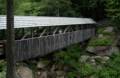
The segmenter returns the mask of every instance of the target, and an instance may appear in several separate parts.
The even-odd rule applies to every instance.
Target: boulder
[[[20,66],[17,68],[17,72],[16,70],[18,78],[33,78],[33,74],[31,69],[25,66]]]
[[[37,68],[40,69],[45,69],[45,67],[51,62],[48,60],[44,59],[40,59],[37,63]]]
[[[110,51],[109,53],[110,47],[111,46],[95,46],[93,47],[89,47],[87,48],[87,52],[92,53],[98,55],[104,56],[105,55],[109,55]]]
[[[86,55],[82,55],[79,60],[81,62],[85,62],[91,57],[87,55]]]
[[[86,50],[87,52],[94,53],[95,52],[95,48],[91,46],[88,46]]]
[[[63,76],[59,77],[56,78],[66,78]]]
[[[105,27],[107,28],[103,31],[106,32],[113,32],[113,29],[115,28],[111,27]]]
[[[47,75],[47,71],[37,71],[36,76],[36,78],[48,78]]]
[[[116,54],[120,54],[118,53],[120,52],[118,47],[111,47],[109,51],[109,55],[114,54],[112,53]]]
[[[110,58],[107,56],[94,56],[93,58],[97,61],[99,61],[101,63],[106,63]]]
[[[98,37],[99,38],[103,38],[104,37],[103,34],[99,34]]]
[[[40,69],[44,69],[46,65],[43,61],[39,61],[37,64],[37,68]]]
[[[64,71],[56,71],[57,77],[64,77],[65,73]]]
[[[3,49],[0,49],[0,55],[1,57],[4,53],[3,54]]]
[[[56,71],[56,72],[57,77],[55,78],[65,78],[65,72],[63,71],[58,71],[60,70]]]

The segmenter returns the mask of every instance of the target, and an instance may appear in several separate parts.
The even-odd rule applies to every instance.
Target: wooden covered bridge
[[[0,32],[3,32],[2,33],[2,39],[0,36],[0,51],[4,51],[5,55],[6,53],[7,67],[7,73],[6,78],[17,78],[16,73],[16,62],[21,62],[19,61],[27,60],[31,58],[40,57],[38,56],[43,56],[56,50],[58,50],[66,47],[72,44],[83,42],[86,40],[90,39],[91,37],[95,36],[96,26],[96,22],[89,18],[79,18],[61,17],[44,17],[26,16],[14,16],[14,0],[6,0],[7,9],[6,12],[7,16],[0,16]],[[7,33],[5,38],[3,33]],[[1,36],[1,33],[0,34]],[[1,50],[2,49],[4,50]]]
[[[14,56],[12,61],[17,62],[18,62],[41,56],[43,56],[56,50],[58,50],[66,47],[72,44],[73,44],[86,41],[87,40],[94,36],[95,36],[96,26],[96,22],[89,18],[79,18],[61,17],[45,17],[27,16],[15,16],[14,20],[15,34],[15,48],[14,46],[15,51],[13,54]],[[0,16],[0,31],[1,31],[5,32],[6,28],[6,17],[4,16]],[[6,48],[6,41],[7,39],[3,37],[4,38],[0,38],[0,49],[3,49],[0,51],[4,51],[5,54]],[[9,70],[7,73],[12,71]],[[9,64],[9,60],[7,60],[8,62]],[[9,67],[11,66],[13,65],[9,65]]]
[[[94,36],[95,36],[95,30],[96,24],[92,19],[88,18],[78,18],[60,17],[44,17],[26,16],[15,16],[15,27],[16,35],[15,33],[16,38],[15,45],[15,55],[14,53],[15,59],[16,61],[20,61],[32,58],[39,56],[43,56],[47,54],[56,50],[58,50],[66,47],[72,44],[79,43],[77,42],[82,42],[89,39]],[[0,16],[0,30],[2,31],[6,29],[6,17],[4,16]],[[3,38],[2,37],[0,42],[3,49],[2,51],[5,50],[5,45],[6,39]]]

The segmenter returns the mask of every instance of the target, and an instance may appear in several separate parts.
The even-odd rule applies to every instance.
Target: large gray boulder
[[[92,53],[98,55],[104,56],[105,55],[110,55],[110,52],[109,51],[111,47],[109,46],[90,46],[88,47],[87,47],[86,51],[90,53]]]
[[[16,71],[18,78],[33,78],[33,74],[31,69],[25,66],[19,66],[18,68],[17,66],[17,71]]]
[[[114,28],[112,27],[105,27],[107,28],[103,31],[106,32],[113,32]]]

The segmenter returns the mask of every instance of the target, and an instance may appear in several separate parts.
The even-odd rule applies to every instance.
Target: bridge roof
[[[65,25],[71,25],[86,24],[95,24],[95,21],[89,18],[80,18],[66,17],[51,17],[37,16],[15,16],[15,22],[14,20],[15,28],[22,28],[31,27],[35,27],[50,26],[59,26],[62,25],[60,26]],[[6,16],[0,16],[0,31],[2,29],[6,29]]]

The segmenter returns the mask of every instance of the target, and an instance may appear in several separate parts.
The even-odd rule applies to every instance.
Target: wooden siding
[[[56,50],[61,49],[70,45],[73,44],[80,42],[82,42],[90,38],[95,35],[95,29],[93,28],[90,29],[78,30],[77,31],[69,32],[63,34],[59,34],[53,35],[45,36],[38,38],[33,38],[21,40],[17,40],[16,43],[16,52],[15,57],[16,55],[16,61],[20,61],[25,60],[39,56],[43,56],[51,52]]]

